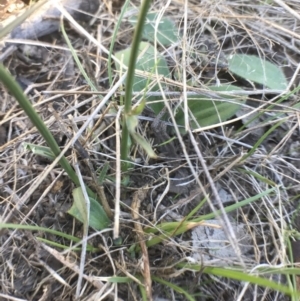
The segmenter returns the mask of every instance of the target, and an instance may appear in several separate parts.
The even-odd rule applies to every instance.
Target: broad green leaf
[[[170,77],[170,72],[167,63],[165,59],[161,54],[157,52],[155,57],[155,51],[154,47],[150,44],[146,42],[141,42],[139,46],[139,56],[136,63],[136,70],[149,73],[155,77],[156,71],[159,76]],[[151,91],[155,92],[159,90],[159,84],[152,85],[151,82],[152,80],[150,78],[138,76],[136,75],[134,79],[133,91],[140,92],[144,89],[146,89],[146,92]],[[126,66],[128,66],[130,57],[131,47],[126,49],[118,52],[114,55]],[[161,111],[163,107],[163,103],[156,103],[151,105],[151,107],[157,115]],[[156,97],[147,97],[146,101],[161,99]],[[121,67],[116,61],[116,66],[119,71]],[[148,86],[151,85],[151,88]]]
[[[156,34],[156,38],[158,43],[165,46],[169,46],[174,43],[178,41],[177,31],[174,22],[170,18],[164,17],[158,20],[159,13],[147,13],[146,21],[144,25],[143,34],[143,39],[153,42],[155,41],[155,34],[156,22],[160,22],[159,23]],[[133,16],[128,19],[130,23],[135,26],[137,20],[137,16]]]
[[[207,126],[211,125],[216,124],[222,121],[225,121],[233,116],[239,109],[241,105],[245,103],[246,99],[245,97],[238,97],[223,95],[223,99],[214,100],[213,98],[207,98],[207,96],[199,95],[193,96],[188,96],[188,106],[196,121],[191,118],[191,125],[192,129],[198,128],[197,122],[201,126]],[[210,90],[220,92],[225,91],[242,91],[242,89],[238,87],[231,85],[226,85],[216,87],[218,86],[209,87]],[[175,117],[178,125],[184,125],[184,113],[182,109],[179,109]]]
[[[110,221],[102,207],[95,199],[91,198],[89,198],[90,202],[90,213],[89,226],[96,230],[100,230],[104,229],[108,227],[110,223]],[[72,206],[68,211],[68,213],[83,223],[85,222],[86,211],[84,198],[81,187],[80,187],[73,189],[73,195],[74,201]]]
[[[80,214],[80,216],[82,219],[83,224],[87,224],[88,223],[87,216],[87,206],[86,206],[84,197],[83,192],[81,187],[76,187],[78,188],[73,189],[72,193],[74,201],[74,203]]]
[[[288,85],[287,80],[283,72],[279,67],[274,64],[259,57],[253,55],[239,54],[235,54],[228,58],[229,67],[229,71],[245,79],[262,85],[268,88],[273,89],[286,89],[287,85]]]

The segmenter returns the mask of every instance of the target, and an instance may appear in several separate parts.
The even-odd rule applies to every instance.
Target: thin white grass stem
[[[40,259],[37,260],[42,264],[42,265],[49,273],[51,276],[64,286],[65,286],[70,289],[73,288],[56,272],[58,271],[53,270],[47,263]]]
[[[159,208],[160,204],[169,191],[170,185],[170,179],[169,172],[168,168],[164,169],[166,170],[167,183],[167,187],[166,185],[164,192],[161,195],[158,201],[157,200],[157,204],[154,211],[153,222],[154,223],[156,223],[157,219],[157,211]]]
[[[76,161],[75,165],[74,163],[74,168],[80,183],[80,184],[84,198],[85,205],[86,209],[85,213],[86,215],[84,219],[85,221],[83,224],[83,228],[82,247],[80,261],[79,272],[77,284],[76,289],[75,299],[79,299],[80,295],[81,287],[83,278],[85,262],[86,255],[87,241],[89,224],[90,212],[90,201],[86,189],[77,160]]]
[[[297,67],[290,81],[289,82],[288,86],[286,90],[287,91],[289,91],[292,87],[292,86],[297,78],[298,76],[298,74],[300,70],[300,62],[297,66]],[[283,97],[283,94],[282,95]]]
[[[220,221],[228,238],[240,261],[243,266],[245,265],[241,257],[241,251],[238,245],[238,240],[237,242],[236,236],[231,226],[230,222],[218,193],[209,172],[204,159],[201,153],[193,135],[190,129],[188,132],[195,150],[200,160],[202,166],[210,184],[216,199],[218,201],[222,215],[222,217],[219,216]],[[216,209],[205,190],[205,189],[198,177],[197,173],[191,161],[178,127],[173,113],[171,108],[165,95],[162,87],[160,82],[158,81],[159,86],[161,91],[164,102],[168,110],[175,129],[178,140],[180,144],[186,160],[191,171],[205,198],[207,198],[208,201],[213,212],[217,210]]]
[[[74,27],[79,32],[85,36],[99,48],[106,54],[108,55],[110,54],[109,50],[104,47],[101,43],[90,34],[77,22],[74,19],[66,9],[62,6],[60,2],[56,0],[56,7],[62,14]],[[127,70],[127,67],[122,64],[114,55],[111,55],[112,58],[124,67],[125,70]]]
[[[191,141],[191,142],[198,157],[202,166],[204,172],[206,176],[211,188],[217,202],[218,202],[219,210],[221,211],[222,215],[216,217],[220,220],[222,227],[230,242],[232,247],[234,250],[242,265],[245,266],[243,259],[241,257],[241,251],[239,247],[238,241],[227,214],[226,213],[221,199],[211,176],[201,152],[194,137],[194,136],[191,131],[188,131]],[[208,201],[212,211],[215,212],[216,210],[215,206],[213,204],[210,199],[208,197]],[[204,190],[204,188],[198,178],[197,177],[197,182],[201,184],[200,188]]]
[[[0,297],[4,298],[3,300],[19,301],[28,301],[28,299],[22,299],[18,298],[8,295],[0,293]]]
[[[182,96],[184,105],[184,117],[185,131],[187,131],[190,129],[189,122],[189,116],[188,111],[189,109],[187,99],[187,87],[186,76],[187,72],[186,67],[186,55],[187,31],[187,24],[188,14],[187,16],[188,10],[188,0],[184,0],[184,24],[183,33],[182,54],[182,74],[183,88],[183,92]]]
[[[287,11],[296,18],[300,21],[300,15],[293,9],[281,0],[272,0],[279,5]]]
[[[178,127],[172,110],[167,99],[161,84],[159,80],[158,83],[164,102],[164,103],[168,110],[173,124],[174,124],[174,128],[176,133],[176,135],[180,144],[184,155],[190,169],[205,198],[207,199],[213,208],[211,209],[215,210],[213,205],[210,199],[198,177],[198,175],[191,161],[180,132]],[[193,136],[190,130],[189,132],[191,136]],[[198,148],[197,146],[196,149]]]
[[[286,90],[266,89],[259,90],[252,90],[250,91],[246,90],[226,91],[218,92],[222,95],[228,95],[247,96],[264,94],[279,94],[286,93]],[[63,94],[60,97],[64,95],[75,94],[88,95],[92,95],[107,94],[107,91],[88,91],[80,90],[80,88],[84,88],[86,86],[82,86],[67,90],[43,91],[41,92],[46,95],[49,94],[53,95],[58,94]],[[187,96],[193,96],[204,95],[208,97],[217,97],[216,91],[212,91],[204,89],[197,89],[197,91],[186,91]],[[182,95],[182,92],[174,91],[165,91],[165,96],[172,96],[176,99]],[[157,91],[146,91],[142,95],[149,96],[161,96],[161,92]],[[132,96],[141,95],[141,91],[137,92],[138,91],[133,91]],[[117,92],[118,96],[119,95],[125,96],[125,92]],[[41,103],[38,103],[34,105],[41,105]],[[219,95],[218,100],[222,97]],[[153,85],[157,83],[154,81]],[[39,86],[37,83],[35,86]]]
[[[102,108],[114,94],[117,90],[122,84],[126,77],[127,73],[126,71],[125,73],[118,81],[110,90],[107,94],[101,101],[99,105],[97,107],[92,113],[87,120],[82,126],[76,134],[72,140],[72,143],[75,143],[84,131],[89,125],[90,123],[99,112]]]
[[[121,186],[121,157],[120,130],[120,126],[119,119],[121,114],[121,110],[120,108],[115,119],[116,131],[116,185],[115,206],[114,219],[113,238],[115,239],[119,238],[119,226],[120,210],[120,206]]]
[[[48,194],[56,183],[57,181],[61,176],[64,172],[64,170],[63,170],[61,171],[60,171],[56,178],[51,183],[43,192],[42,194],[30,210],[26,215],[19,223],[20,225],[24,223],[29,216],[34,212],[36,208],[40,203]]]
[[[72,140],[73,143],[78,140],[78,139],[86,128],[88,127],[90,122],[92,121],[94,117],[102,108],[110,98],[122,84],[126,77],[127,73],[126,71],[121,78],[118,81],[110,90],[90,116],[90,117],[79,130],[76,134],[74,138]],[[84,35],[104,52],[104,53],[109,54],[109,51],[102,45],[91,35],[81,26],[77,23],[74,19],[65,9],[59,2],[56,2],[56,6],[64,16],[65,17],[72,23],[76,29]],[[118,59],[113,56],[112,56],[114,60],[115,60],[119,63],[125,68],[123,69],[127,69],[125,65],[124,67],[121,61],[120,63]]]
[[[69,251],[72,251],[78,247],[82,244],[82,240],[79,241],[68,248],[63,250],[61,253],[62,254],[67,254],[71,252]],[[96,236],[100,235],[102,233],[107,233],[112,231],[112,229],[110,228],[109,228],[93,233],[87,237],[87,241],[91,239]]]
[[[242,301],[245,294],[248,288],[250,283],[249,282],[245,282],[247,283],[244,283],[243,288],[239,294],[236,300],[237,301]]]

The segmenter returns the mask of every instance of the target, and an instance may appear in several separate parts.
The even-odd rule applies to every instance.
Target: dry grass
[[[138,129],[161,155],[159,160],[150,160],[140,147],[134,147],[131,153],[135,167],[128,174],[130,181],[128,186],[121,186],[119,191],[112,180],[124,175],[117,174],[120,155],[118,145],[119,134],[115,117],[120,108],[121,92],[115,93],[108,104],[114,109],[103,116],[99,113],[82,135],[85,148],[89,153],[94,170],[98,170],[109,161],[108,177],[104,183],[106,198],[113,209],[117,191],[120,196],[120,234],[124,242],[118,247],[113,245],[111,228],[97,233],[90,229],[88,243],[98,248],[98,252],[87,252],[84,269],[80,271],[80,254],[68,240],[51,234],[38,231],[2,229],[0,239],[0,300],[73,300],[78,282],[78,273],[83,280],[80,291],[80,300],[141,300],[138,284],[142,282],[140,275],[145,275],[145,259],[138,253],[129,253],[129,248],[143,237],[134,223],[138,223],[143,227],[156,227],[161,221],[182,220],[206,195],[207,201],[195,217],[257,195],[275,185],[276,193],[270,194],[251,204],[224,216],[221,220],[229,241],[238,255],[225,258],[214,258],[205,242],[196,251],[192,235],[188,232],[166,240],[148,249],[149,270],[152,275],[166,279],[189,292],[197,300],[286,300],[290,298],[275,291],[252,285],[178,268],[175,264],[187,260],[195,260],[195,253],[201,254],[200,259],[204,266],[215,265],[226,267],[235,264],[247,271],[257,271],[261,266],[282,267],[291,264],[287,252],[287,238],[291,236],[290,229],[300,230],[298,210],[299,180],[299,111],[289,107],[299,99],[297,94],[290,97],[280,105],[266,110],[269,104],[277,100],[279,96],[262,93],[261,89],[256,95],[249,95],[247,106],[262,113],[259,123],[240,130],[243,116],[222,124],[177,138],[174,143],[178,155],[170,160],[163,147],[158,147],[151,128],[151,117],[142,118]],[[178,45],[164,50],[171,68],[184,72],[183,80],[174,82],[170,89],[176,86],[185,91],[189,90],[186,81],[192,79],[195,86],[204,88],[207,83],[232,82],[251,91],[255,89],[252,84],[236,78],[224,71],[213,70],[203,71],[197,63],[188,61],[189,53],[197,51],[204,36],[213,39],[223,54],[244,53],[255,54],[282,66],[292,88],[299,85],[298,67],[300,38],[298,23],[300,19],[300,6],[298,1],[221,1],[189,1],[186,8],[181,1],[156,1],[150,10],[162,11],[173,19],[184,37]],[[66,213],[72,202],[72,184],[57,165],[24,150],[22,142],[44,145],[41,137],[18,107],[15,101],[2,87],[0,105],[0,206],[1,222],[48,227],[79,237],[83,236],[83,226]],[[74,135],[91,114],[99,102],[99,98],[90,91],[73,61],[60,33],[56,33],[38,42],[32,57],[27,58],[19,51],[6,59],[5,64],[21,83],[25,83],[26,92],[62,148],[70,144],[62,128],[62,124]],[[98,41],[98,45],[82,33],[78,33],[73,24],[67,31],[73,46],[78,52],[84,66],[96,80],[101,94],[106,95],[110,90],[107,72],[107,53],[119,14],[118,3],[104,2],[88,32]],[[153,300],[186,300],[183,295],[156,281],[152,281]],[[115,51],[130,45],[133,30],[128,22],[123,22],[117,36]],[[137,217],[132,218],[130,206],[136,192],[147,185],[149,193],[141,203]],[[284,121],[257,148],[245,161],[239,159],[279,120]],[[244,225],[244,237],[250,247],[246,253],[235,228],[235,224]],[[116,284],[106,281],[113,276],[126,276],[132,278],[132,283]],[[87,183],[92,183],[91,171],[80,163],[80,172]],[[37,237],[62,244],[68,247],[65,251],[48,245]],[[74,159],[74,151],[71,147],[66,153],[71,163]],[[277,274],[272,279],[286,284],[286,278]],[[61,117],[58,121],[51,112],[52,106]],[[276,118],[264,124],[271,115]],[[115,84],[119,75],[114,72]],[[176,188],[175,178],[181,183]],[[99,125],[97,121],[100,117],[104,119]],[[93,135],[89,135],[89,129],[93,129]],[[279,111],[284,114],[275,116]]]

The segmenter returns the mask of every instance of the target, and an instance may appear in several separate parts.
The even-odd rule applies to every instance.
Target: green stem
[[[128,141],[129,139],[129,134],[126,122],[127,116],[130,115],[132,106],[132,90],[134,82],[135,70],[136,61],[139,53],[139,44],[142,37],[143,30],[144,24],[151,1],[152,0],[144,0],[141,6],[140,12],[134,34],[131,51],[126,81],[125,90],[125,97],[124,116],[122,132],[121,151],[121,158],[122,162],[128,161],[129,145]],[[122,163],[123,171],[126,171],[128,168],[128,164]]]
[[[124,121],[122,131],[121,150],[121,168],[123,171],[127,171],[129,166],[128,161],[129,143],[128,144],[129,137],[129,133],[128,128],[126,124],[125,119]],[[125,116],[124,119],[126,118]]]
[[[56,157],[60,155],[61,152],[59,147],[53,136],[47,127],[37,113],[26,96],[24,94],[22,90],[2,64],[0,64],[0,79],[9,91],[16,99],[21,107],[27,115],[31,121],[36,127],[47,143]],[[75,184],[75,185],[79,186],[79,181],[76,174],[67,160],[64,156],[59,160],[60,164],[66,172],[70,178]]]
[[[60,155],[61,151],[58,145],[53,136],[43,121],[39,116],[30,102],[14,79],[5,68],[1,63],[0,66],[0,80],[8,90],[16,99],[21,107],[27,115],[31,121],[36,127],[56,157]],[[59,161],[60,164],[65,171],[76,186],[80,186],[79,180],[75,172],[72,167],[69,163],[67,159],[63,156]],[[86,187],[89,196],[96,199],[96,194],[88,187]]]

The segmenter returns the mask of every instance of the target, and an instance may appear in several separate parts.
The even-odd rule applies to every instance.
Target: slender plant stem
[[[124,115],[124,119],[122,132],[121,151],[121,158],[122,162],[128,161],[129,145],[128,141],[129,139],[129,134],[126,122],[127,116],[131,114],[132,100],[131,102],[132,96],[132,90],[134,82],[135,70],[136,61],[138,56],[140,40],[141,40],[143,31],[144,24],[146,17],[151,1],[152,0],[144,0],[142,3],[137,23],[134,34],[131,51],[126,81],[125,90],[125,98]],[[126,171],[128,167],[128,164],[122,164],[123,171]]]
[[[24,94],[22,90],[2,64],[0,64],[0,79],[9,91],[16,99],[21,107],[35,126],[36,126],[38,130],[45,140],[51,149],[56,158],[61,152],[59,147],[53,136],[49,130],[35,110],[28,99]],[[65,157],[63,156],[59,162],[68,175],[75,185],[79,186],[79,181],[76,174],[71,166]]]

